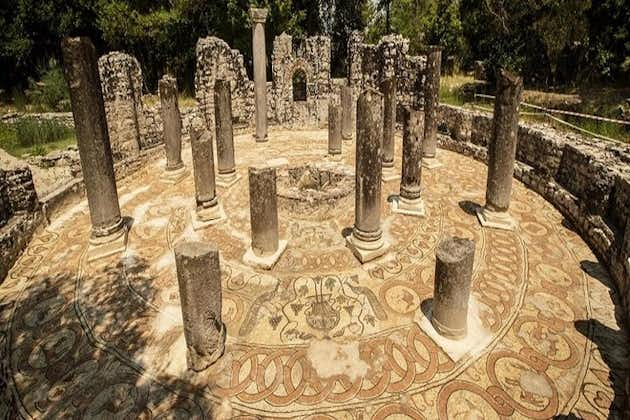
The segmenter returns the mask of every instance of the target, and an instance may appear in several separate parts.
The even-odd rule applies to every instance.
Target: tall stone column
[[[423,165],[430,169],[442,166],[437,159],[437,127],[441,66],[441,49],[438,47],[430,47],[427,53],[427,59],[426,78],[424,90],[425,133],[424,138],[424,156]]]
[[[356,172],[355,205],[355,222],[352,234],[346,237],[347,244],[357,258],[363,263],[373,260],[385,254],[390,246],[384,241],[380,223],[381,199],[381,184],[383,117],[383,98],[380,93],[372,89],[367,89],[359,96],[357,106]]]
[[[253,38],[253,50],[254,80],[256,123],[256,131],[255,138],[257,142],[264,142],[268,141],[267,124],[267,85],[266,62],[265,25],[268,13],[267,9],[250,8],[250,16],[252,24]]]
[[[235,165],[233,127],[231,88],[230,82],[226,80],[217,80],[215,84],[214,93],[215,117],[218,170],[217,181],[217,185],[228,188],[236,183],[241,178],[237,174]]]
[[[261,164],[257,166],[250,166],[249,171],[250,206],[251,236],[251,246],[243,257],[245,263],[252,266],[269,270],[275,265],[287,247],[287,241],[279,239],[276,181],[276,167]]]
[[[195,210],[192,214],[193,228],[197,230],[219,223],[225,219],[225,215],[216,193],[213,150],[212,145],[212,137],[211,132],[207,131],[203,122],[198,118],[194,118],[191,122],[190,127],[191,147],[192,151],[194,176],[196,195],[196,206]]]
[[[168,183],[176,184],[186,176],[186,169],[182,160],[181,154],[182,136],[182,122],[178,102],[178,98],[177,83],[175,78],[169,75],[164,75],[162,79],[158,82],[158,86],[163,124],[164,141],[166,153],[166,167],[161,179]]]
[[[436,252],[436,263],[434,292],[431,323],[439,334],[449,339],[458,340],[465,338],[467,334],[468,309],[475,251],[475,241],[454,237],[441,242]]]
[[[399,179],[394,167],[395,143],[396,117],[396,111],[397,81],[395,76],[382,81],[381,91],[384,96],[384,111],[383,134],[383,154],[382,171],[383,169],[382,179],[385,183]]]
[[[348,141],[352,140],[353,134],[353,116],[352,112],[353,108],[353,88],[348,85],[344,85],[341,89],[341,96],[342,118],[342,137],[344,141]]]
[[[339,105],[330,101],[328,108],[329,113],[328,118],[328,154],[332,156],[341,155],[342,151],[342,111]]]
[[[483,226],[500,229],[512,230],[516,229],[516,222],[508,213],[510,203],[512,184],[516,155],[519,114],[519,108],[523,87],[523,83],[521,78],[502,69],[498,75],[496,95],[494,110],[492,138],[488,148],[488,171],[486,197],[486,204],[484,208],[477,211],[478,219]]]
[[[216,245],[197,242],[181,242],[176,245],[174,250],[183,320],[184,334],[187,347],[187,364],[189,369],[198,372],[203,371],[216,362],[224,354],[226,335],[226,328],[222,321],[222,295],[219,251]]]
[[[97,63],[96,52],[90,38],[66,38],[62,43],[62,49],[65,73],[70,92],[71,103],[82,170],[92,225],[88,255],[89,261],[125,251],[127,242],[127,225],[121,215],[118,198],[112,154]]]
[[[421,194],[422,191],[421,182],[424,127],[424,115],[422,111],[412,110],[405,107],[403,118],[403,141],[402,164],[402,173],[399,198],[392,201],[391,206],[393,212],[408,215],[421,217],[425,215],[425,209]]]

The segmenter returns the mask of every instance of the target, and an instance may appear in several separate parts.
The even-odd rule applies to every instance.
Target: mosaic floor
[[[41,418],[260,418],[373,419],[546,418],[570,413],[579,418],[611,418],[622,401],[623,378],[629,368],[627,334],[615,319],[616,301],[609,276],[585,244],[552,206],[517,182],[514,188],[512,213],[521,225],[516,233],[481,229],[471,209],[484,201],[486,166],[454,153],[441,152],[442,168],[423,171],[427,217],[422,219],[392,214],[387,203],[388,196],[398,192],[398,182],[384,184],[382,214],[383,228],[393,247],[387,256],[362,267],[345,246],[341,232],[354,224],[352,193],[333,207],[306,215],[280,209],[281,236],[289,240],[288,249],[272,272],[257,272],[240,263],[250,237],[246,166],[257,161],[285,157],[295,166],[325,160],[326,131],[271,131],[269,144],[257,145],[246,135],[236,137],[237,161],[242,178],[232,190],[217,189],[228,219],[225,223],[196,233],[190,225],[194,191],[191,175],[175,187],[159,182],[162,162],[157,162],[118,184],[122,212],[134,220],[126,254],[87,264],[86,255],[89,219],[85,201],[69,207],[35,238],[0,289],[0,342],[3,396],[0,414]],[[227,350],[220,362],[202,374],[188,374],[172,248],[181,238],[218,242],[222,258],[223,318],[228,330]],[[436,244],[447,235],[468,237],[477,241],[471,322],[476,325],[470,339],[460,345],[432,339],[424,313],[432,295]],[[354,150],[345,142],[343,164],[354,166]],[[183,154],[190,169],[190,147]]]

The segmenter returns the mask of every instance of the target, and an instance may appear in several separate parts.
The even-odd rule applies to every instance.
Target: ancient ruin
[[[429,46],[421,55],[410,55],[408,39],[391,34],[372,45],[360,31],[350,34],[346,78],[331,75],[331,40],[321,35],[295,41],[286,33],[273,39],[270,83],[266,76],[266,9],[250,9],[254,74],[249,78],[242,53],[215,36],[197,40],[194,106],[177,101],[177,80],[165,75],[159,83],[159,101],[148,100],[139,60],[125,53],[111,52],[99,59],[88,38],[68,38],[63,43],[65,72],[70,90],[80,161],[72,181],[50,194],[38,195],[29,169],[0,169],[1,346],[3,412],[34,418],[119,417],[373,419],[419,418],[627,418],[630,369],[627,321],[630,309],[630,147],[550,130],[518,118],[522,79],[505,71],[500,74],[493,114],[439,104],[441,49]]]

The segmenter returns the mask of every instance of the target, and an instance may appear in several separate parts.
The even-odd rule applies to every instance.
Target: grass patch
[[[76,141],[74,130],[56,121],[41,121],[31,118],[24,118],[14,123],[10,124],[4,123],[0,123],[0,147],[12,155],[18,157],[23,157],[27,155],[44,155],[53,151],[64,149],[71,145],[76,145]]]

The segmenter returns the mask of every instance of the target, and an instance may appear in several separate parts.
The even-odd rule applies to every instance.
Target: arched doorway
[[[303,102],[307,100],[307,79],[305,71],[301,69],[297,69],[293,74],[292,80],[293,92],[293,102]]]

